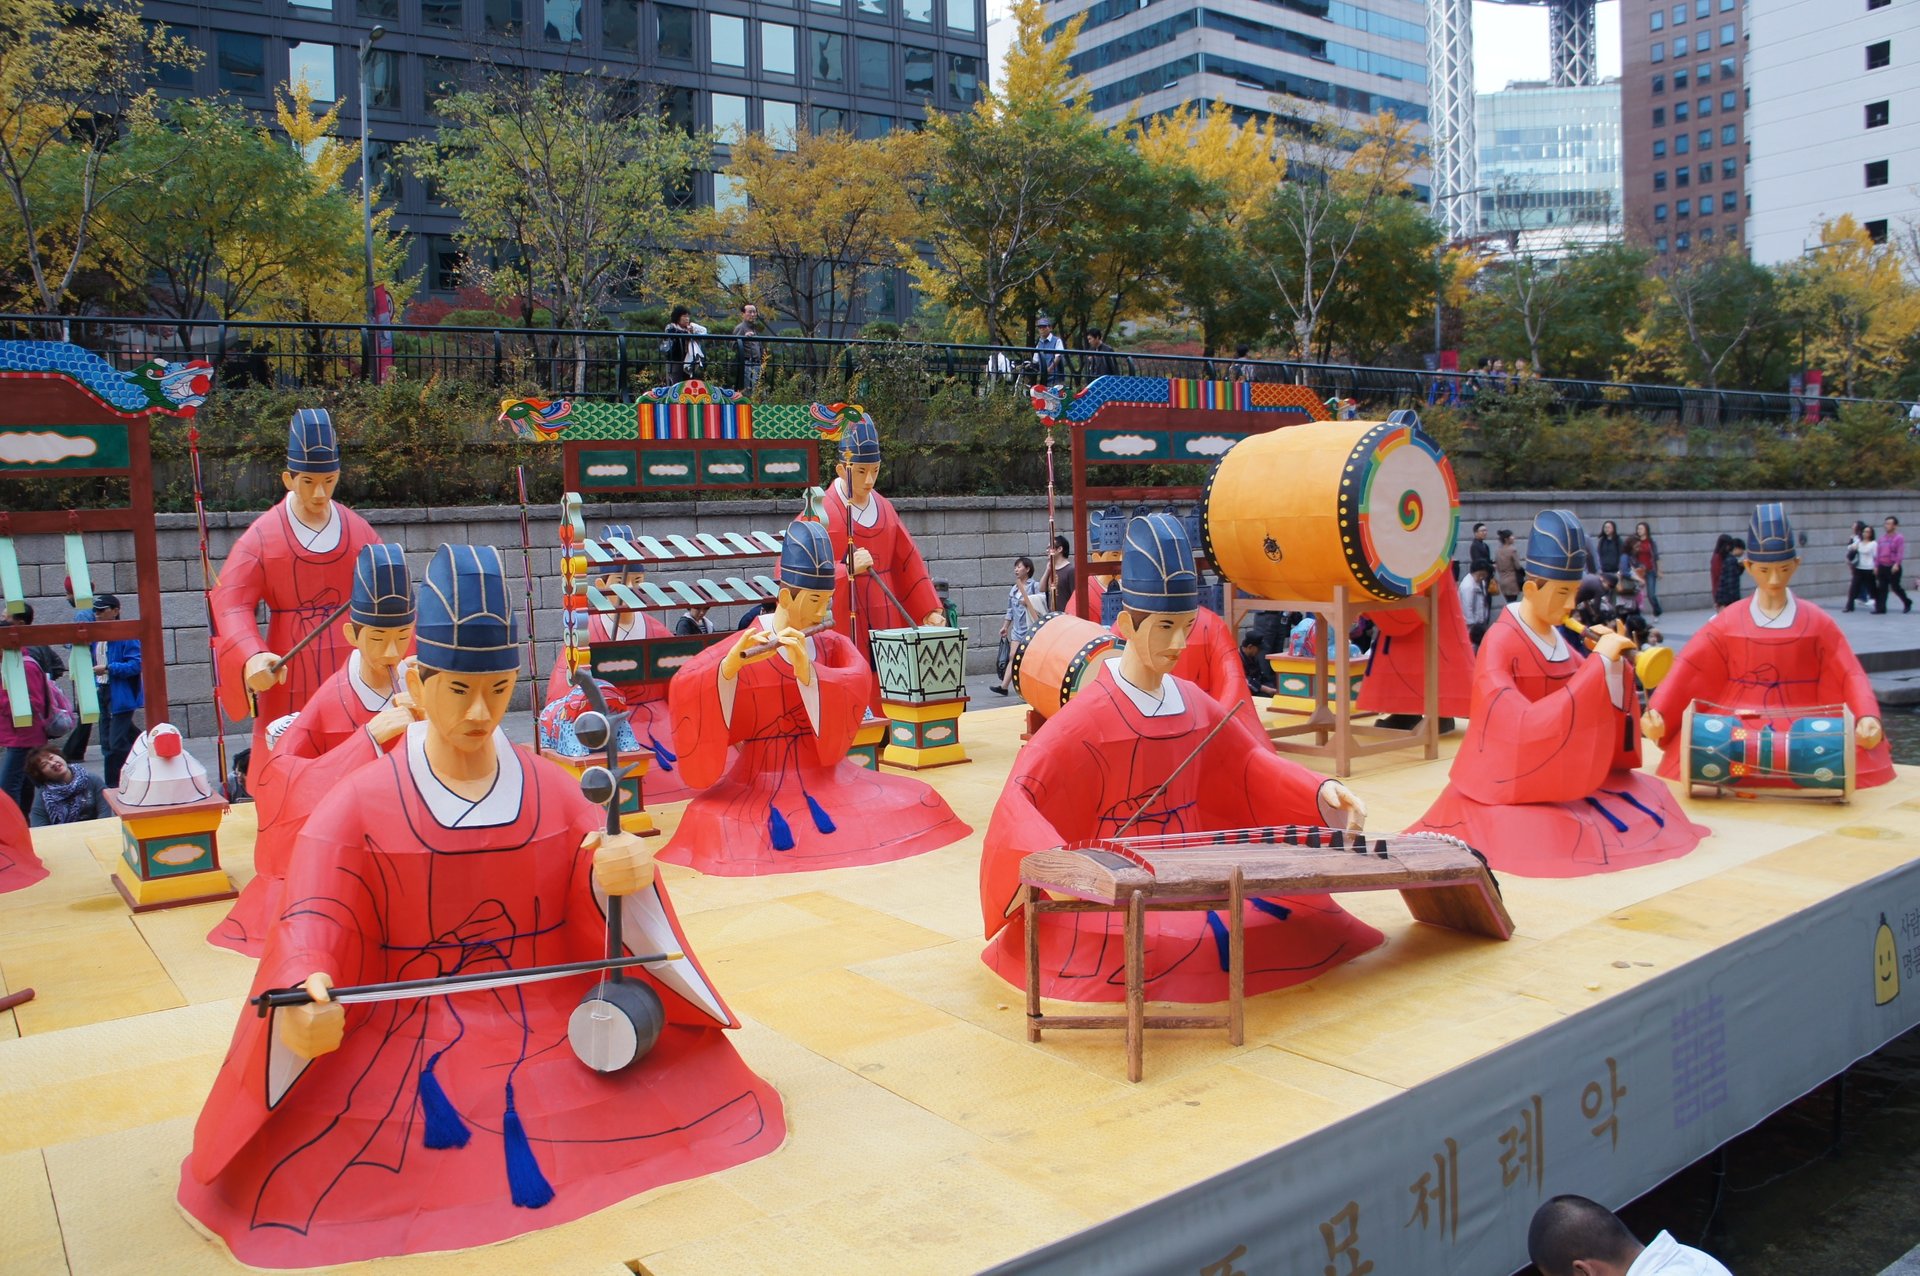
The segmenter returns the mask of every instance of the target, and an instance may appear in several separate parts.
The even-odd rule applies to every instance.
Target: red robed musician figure
[[[988,943],[983,960],[1011,984],[1024,987],[1024,916],[1006,916],[1019,888],[1019,866],[1024,855],[1122,830],[1145,836],[1287,824],[1342,825],[1363,820],[1365,807],[1349,789],[1276,754],[1244,708],[1184,768],[1182,764],[1230,711],[1172,672],[1189,642],[1199,604],[1193,552],[1178,520],[1158,512],[1129,523],[1119,584],[1125,605],[1114,626],[1128,644],[1024,745],[993,813],[980,866],[980,902]],[[1322,895],[1248,900],[1244,929],[1248,993],[1303,982],[1378,945],[1384,937]],[[1228,927],[1216,912],[1148,912],[1146,916],[1145,993],[1152,1000],[1205,1003],[1227,998]],[[1041,995],[1077,1001],[1120,1000],[1124,993],[1122,917],[1119,913],[1048,913],[1040,919]]]
[[[1572,512],[1551,509],[1535,518],[1529,540],[1522,600],[1504,609],[1485,633],[1475,666],[1469,728],[1451,767],[1447,788],[1415,828],[1459,837],[1484,853],[1494,869],[1527,876],[1564,877],[1611,871],[1677,857],[1691,851],[1709,830],[1691,823],[1664,783],[1639,771],[1638,700],[1627,636],[1601,632],[1591,657],[1569,642],[1559,623],[1570,614],[1587,561],[1586,536]]]
[[[287,906],[272,928],[253,990],[303,988],[312,1003],[267,1010],[246,1007],[195,1132],[178,1191],[183,1208],[249,1266],[306,1267],[485,1244],[583,1216],[652,1188],[736,1165],[776,1149],[785,1135],[779,1096],[741,1061],[722,1030],[736,1024],[689,950],[641,838],[605,832],[607,811],[589,802],[566,771],[509,742],[499,729],[524,660],[497,550],[442,545],[420,582],[416,659],[406,687],[424,715],[392,753],[355,771],[308,819],[287,880]],[[502,984],[545,967],[608,957],[607,898],[620,906],[628,954],[685,953],[627,973],[657,995],[665,1017],[655,1043],[621,1071],[599,1072],[576,1054],[568,1023],[597,978],[589,973]],[[330,997],[355,985],[485,975],[497,986],[343,1005]]]
[[[341,780],[391,747],[414,721],[404,689],[402,664],[413,648],[415,611],[410,579],[401,547],[374,543],[361,549],[355,568],[350,608],[341,630],[352,650],[343,666],[330,675],[296,715],[269,733],[267,757],[249,769],[258,822],[254,854],[254,873],[225,919],[208,934],[208,942],[258,959],[268,930],[280,911],[284,881],[296,839],[310,814]]]
[[[946,625],[945,612],[921,554],[890,502],[875,489],[883,459],[874,422],[858,405],[839,405],[844,416],[857,414],[844,428],[836,479],[826,490],[822,517],[831,542],[836,567],[832,609],[834,630],[851,640],[862,659],[872,666],[871,635],[872,630]],[[884,717],[876,678],[869,694],[869,712]],[[849,533],[852,547],[849,576]]]
[[[865,769],[846,757],[867,707],[873,674],[850,640],[824,625],[836,573],[831,544],[822,524],[805,520],[791,523],[783,545],[775,606],[732,641],[713,644],[674,673],[669,690],[680,767],[696,792],[659,859],[718,875],[746,876],[877,863],[905,858],[957,841],[971,831],[932,788],[913,777]],[[739,748],[728,764],[729,745]]]
[[[1714,712],[1754,710],[1770,715],[1774,725],[1784,726],[1794,711],[1843,704],[1853,711],[1857,754],[1855,788],[1867,788],[1891,782],[1895,774],[1871,682],[1837,623],[1820,607],[1796,595],[1789,587],[1800,561],[1794,534],[1783,505],[1776,502],[1757,505],[1750,521],[1746,569],[1757,585],[1755,594],[1715,615],[1686,643],[1641,720],[1648,740],[1667,744],[1657,773],[1676,780],[1686,742],[1669,738],[1678,733],[1683,711],[1696,700],[1718,706]]]
[[[381,539],[357,514],[333,499],[342,468],[334,426],[326,409],[297,410],[290,425],[286,468],[281,477],[288,496],[247,527],[225,560],[210,599],[216,633],[214,643],[223,711],[234,722],[254,717],[250,765],[259,766],[267,756],[267,726],[302,707],[347,657],[342,633],[325,621],[350,597],[355,562],[361,548]],[[277,670],[272,667],[304,638],[324,625],[324,631]],[[259,633],[255,611],[264,600],[270,612],[265,640]]]

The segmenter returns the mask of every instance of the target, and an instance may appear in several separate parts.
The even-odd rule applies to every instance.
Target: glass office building
[[[1074,16],[1086,14],[1071,66],[1088,81],[1093,109],[1104,122],[1168,112],[1188,103],[1228,102],[1244,117],[1284,112],[1287,97],[1334,107],[1354,121],[1382,110],[1425,123],[1428,104],[1425,11],[1419,0],[1369,0],[1366,5],[1326,0],[1048,0],[1049,36],[1059,33]]]
[[[1622,229],[1622,139],[1620,83],[1615,79],[1594,86],[1556,87],[1542,83],[1515,83],[1504,90],[1475,96],[1475,117],[1477,138],[1479,231],[1484,234],[1581,228],[1598,230],[1605,239],[1619,237]]]
[[[847,129],[868,137],[919,124],[930,111],[967,109],[980,97],[988,73],[982,0],[370,0],[145,0],[143,16],[166,25],[207,55],[197,70],[162,72],[157,87],[171,96],[228,94],[257,111],[270,111],[275,89],[305,75],[320,108],[343,102],[339,133],[358,138],[358,44],[375,24],[387,29],[368,63],[368,130],[376,196],[414,238],[413,269],[421,270],[424,293],[447,293],[459,283],[454,214],[394,157],[397,144],[438,127],[432,102],[476,77],[476,60],[553,72],[603,68],[643,89],[657,90],[668,117],[691,127],[731,130]],[[912,306],[905,279],[875,280],[866,317],[894,317]],[[716,198],[714,173],[701,173],[691,197],[708,203]],[[714,167],[724,168],[724,144]]]

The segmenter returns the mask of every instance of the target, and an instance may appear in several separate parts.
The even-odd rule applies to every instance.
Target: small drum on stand
[[[1121,643],[1111,630],[1093,621],[1058,613],[1047,616],[1012,656],[1012,682],[1017,693],[1042,717],[1051,717],[1098,673],[1100,666],[1110,657],[1117,654]]]
[[[873,630],[870,635],[874,668],[888,725],[884,751],[875,751],[879,762],[914,770],[969,761],[959,739],[960,718],[968,702],[964,685],[966,653],[964,631],[946,627],[911,627]]]
[[[1772,714],[1723,707],[1696,701],[1683,712],[1676,747],[1683,749],[1681,771],[1694,796],[1773,797],[1847,802],[1854,793],[1857,761],[1854,716],[1845,706],[1829,706]]]
[[[1205,498],[1203,551],[1236,587],[1262,598],[1326,603],[1343,584],[1362,598],[1392,601],[1418,593],[1449,567],[1455,543],[1459,494],[1451,465],[1439,447],[1416,423],[1338,422],[1288,428],[1245,437],[1226,452],[1210,480]]]

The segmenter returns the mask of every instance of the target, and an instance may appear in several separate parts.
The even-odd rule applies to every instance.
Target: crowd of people
[[[0,683],[0,792],[17,805],[34,827],[94,819],[108,814],[103,790],[118,787],[121,771],[139,731],[135,719],[143,707],[142,646],[138,639],[118,639],[88,645],[86,661],[73,660],[74,651],[37,644],[21,652],[30,722],[17,725],[8,689]],[[83,763],[93,736],[93,725],[80,721],[81,694],[71,683],[82,667],[90,669],[99,710],[101,770],[97,775]],[[111,622],[120,620],[120,601],[112,594],[98,594],[91,609],[73,609],[74,623]],[[18,615],[0,614],[0,625],[36,623],[32,604],[22,604]],[[69,607],[73,601],[70,580],[66,585]]]

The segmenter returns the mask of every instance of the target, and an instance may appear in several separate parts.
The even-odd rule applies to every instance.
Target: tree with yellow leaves
[[[1846,396],[1890,392],[1901,371],[1906,348],[1920,331],[1920,289],[1906,276],[1898,244],[1876,243],[1850,215],[1822,223],[1819,244],[1784,269],[1782,283],[1788,314],[1803,326],[1808,364],[1828,370],[1830,386]]]
[[[7,254],[0,287],[51,314],[67,304],[77,274],[96,254],[95,222],[103,211],[152,177],[157,170],[122,164],[109,168],[108,157],[118,135],[152,121],[157,98],[145,83],[151,67],[196,66],[200,55],[160,25],[147,29],[135,0],[85,0],[73,5],[47,0],[0,0],[0,178],[13,216],[0,219],[0,250]]]
[[[927,136],[906,130],[875,139],[857,139],[840,129],[817,133],[802,129],[787,137],[771,138],[756,132],[733,144],[725,176],[730,179],[731,197],[695,220],[694,233],[720,250],[747,257],[754,263],[755,280],[742,300],[760,300],[797,325],[804,336],[843,335],[867,273],[877,267],[900,265],[914,255],[910,246],[919,236],[921,221],[917,198],[925,179]]]
[[[1165,263],[1173,296],[1201,326],[1206,345],[1226,350],[1235,340],[1255,341],[1271,327],[1272,297],[1257,283],[1262,273],[1246,254],[1246,224],[1284,180],[1286,159],[1271,122],[1259,119],[1237,124],[1230,104],[1218,102],[1204,112],[1191,103],[1168,115],[1153,117],[1137,127],[1134,145],[1143,158],[1164,170],[1184,171],[1195,184],[1173,250]]]

